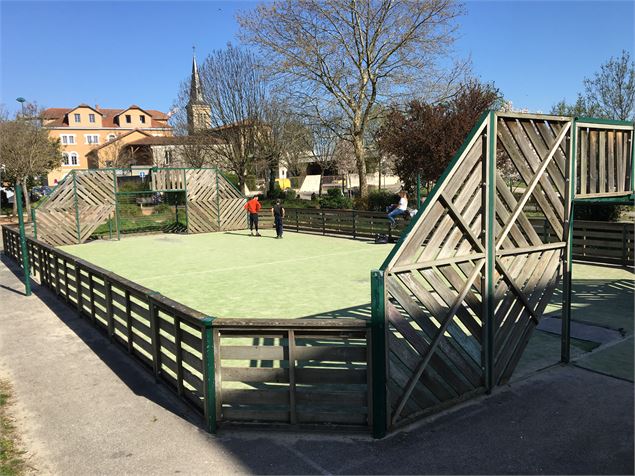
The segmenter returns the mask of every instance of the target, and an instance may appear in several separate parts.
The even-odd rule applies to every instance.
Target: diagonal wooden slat
[[[414,387],[416,384],[443,336],[445,331],[461,305],[467,293],[479,275],[486,260],[481,260],[474,270],[474,271],[465,284],[447,315],[443,319],[441,325],[436,335],[432,341],[418,366],[416,371],[411,378],[392,417],[393,425],[399,417],[399,416]]]
[[[496,250],[500,249],[505,238],[525,205],[529,199],[538,183],[542,178],[544,172],[551,161],[556,151],[562,142],[570,128],[570,124],[568,124],[563,127],[558,136],[555,143],[551,148],[547,156],[544,160],[542,164],[536,172],[522,196],[510,218],[508,223],[498,238],[498,242],[496,244]]]

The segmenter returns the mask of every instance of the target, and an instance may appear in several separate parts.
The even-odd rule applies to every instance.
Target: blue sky
[[[113,108],[136,104],[149,109],[169,110],[178,90],[179,82],[188,75],[191,63],[191,46],[196,45],[199,60],[213,49],[222,48],[228,42],[238,43],[235,15],[238,10],[252,8],[256,2],[178,2],[174,1],[112,2],[85,1],[81,2],[0,2],[0,100],[10,112],[20,107],[14,99],[20,96],[46,107],[70,107],[83,102]],[[471,55],[475,74],[485,81],[493,81],[516,107],[545,112],[560,99],[574,100],[584,78],[592,76],[607,59],[625,49],[633,56],[635,15],[634,1],[467,1],[465,15],[460,18],[456,54]]]

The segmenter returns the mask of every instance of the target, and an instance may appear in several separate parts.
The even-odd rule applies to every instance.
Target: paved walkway
[[[361,435],[339,436],[226,430],[214,437],[201,430],[201,420],[127,356],[45,289],[35,285],[33,297],[22,296],[23,287],[15,274],[15,269],[4,257],[0,265],[0,376],[13,382],[17,403],[14,409],[32,469],[44,474],[218,474],[233,473],[286,474],[396,474],[449,473],[633,474],[633,383],[573,366],[555,366],[435,418],[378,442]]]

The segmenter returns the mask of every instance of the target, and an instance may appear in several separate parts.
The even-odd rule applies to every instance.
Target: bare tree
[[[214,165],[216,150],[220,146],[218,141],[205,132],[199,132],[182,138],[181,142],[175,145],[174,149],[179,162],[188,167],[201,168]]]
[[[42,128],[37,111],[37,105],[29,114],[19,115],[16,119],[0,121],[0,162],[4,167],[3,178],[23,187],[25,197],[27,220],[30,215],[30,204],[28,186],[29,179],[43,175],[59,166],[62,156],[59,140],[49,138],[48,132]],[[14,200],[14,214],[17,204]]]
[[[261,117],[261,124],[256,135],[256,160],[266,168],[269,192],[273,191],[279,165],[297,164],[301,155],[307,153],[307,140],[309,133],[305,125],[301,123],[299,118],[294,114],[285,102],[275,98],[269,98],[263,105]]]
[[[415,84],[435,82],[431,76],[436,57],[444,52],[452,40],[452,23],[460,10],[454,0],[429,0],[398,2],[391,0],[281,0],[260,5],[253,11],[239,16],[243,39],[259,47],[270,73],[283,83],[305,109],[322,122],[326,122],[321,111],[338,109],[346,120],[345,138],[353,145],[360,182],[360,192],[363,197],[367,194],[365,151],[366,129],[374,119],[374,105]]]

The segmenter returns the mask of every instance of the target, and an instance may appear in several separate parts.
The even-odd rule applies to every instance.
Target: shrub
[[[272,191],[268,191],[267,195],[267,199],[275,200],[277,199],[281,199],[281,200],[286,198],[286,195],[284,191],[282,191],[278,183],[276,183],[273,190]]]
[[[136,217],[142,215],[141,209],[138,205],[134,204],[120,204],[118,208],[119,208],[119,213],[121,217]]]
[[[239,184],[238,177],[235,173],[229,172],[225,172],[227,173],[223,173],[223,174],[227,180],[233,184],[237,189],[239,188]]]
[[[290,188],[285,191],[285,200],[296,200],[297,196],[297,194],[295,190]]]
[[[382,190],[378,191],[380,190],[369,193],[368,198],[368,206],[367,210],[374,211],[385,212],[386,208],[391,205],[399,202],[399,195],[394,193]]]
[[[120,180],[120,183],[118,183],[118,192],[127,192],[144,191],[149,190],[150,185],[149,180],[145,182],[135,178],[135,179]]]
[[[320,208],[341,209],[348,209],[352,208],[352,200],[349,198],[344,196],[339,188],[336,188],[327,190],[327,195],[319,198]]]
[[[574,205],[574,220],[605,221],[618,221],[623,210],[623,206],[611,204],[588,203],[590,204],[578,203]]]
[[[369,205],[368,196],[363,198],[359,196],[355,196],[353,200],[353,208],[357,210],[362,210],[366,211],[369,210]]]
[[[167,204],[159,204],[154,207],[153,213],[156,214],[164,214],[171,213],[173,209],[171,208],[173,207]]]

